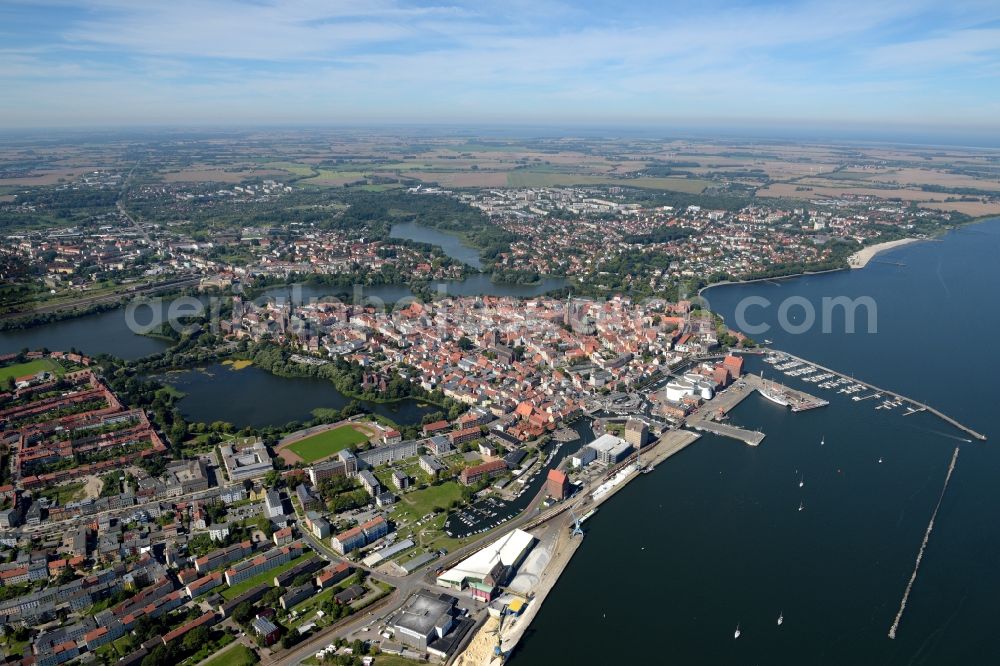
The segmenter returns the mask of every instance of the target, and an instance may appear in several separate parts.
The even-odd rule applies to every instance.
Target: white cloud
[[[258,114],[278,120],[312,121],[343,113],[357,119],[392,117],[399,120],[507,118],[648,118],[684,114],[700,117],[884,117],[925,115],[941,105],[937,87],[926,79],[927,67],[966,66],[965,76],[991,81],[997,73],[1000,30],[973,25],[990,17],[987,5],[956,6],[950,25],[935,25],[935,34],[913,27],[939,8],[934,2],[809,2],[761,6],[719,4],[681,5],[634,15],[587,10],[553,1],[415,6],[399,0],[290,2],[85,0],[85,17],[60,26],[52,42],[0,50],[0,82],[19,93],[0,106],[0,124],[28,121],[61,111],[39,108],[72,94],[78,116],[117,117],[130,113],[198,119],[247,119]],[[981,86],[982,109],[994,108],[1000,89]],[[974,104],[955,113],[979,114]]]

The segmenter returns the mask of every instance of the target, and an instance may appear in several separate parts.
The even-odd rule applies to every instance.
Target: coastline
[[[899,247],[913,243],[923,241],[929,239],[923,238],[903,238],[867,246],[851,255],[848,259],[848,265],[850,269],[859,269],[863,268],[880,253]]]
[[[697,295],[702,298],[703,292],[716,287],[732,285],[743,285],[764,282],[777,282],[801,277],[826,274],[847,270],[847,268],[842,267],[813,271],[806,271],[785,275],[770,277],[765,277],[742,280],[724,280],[711,283],[699,288]]]
[[[639,476],[641,472],[637,470],[597,499],[592,499],[593,488],[588,488],[575,498],[545,527],[539,527],[531,530],[538,537],[540,532],[551,534],[555,532],[554,539],[549,542],[549,559],[538,580],[526,610],[509,625],[502,639],[503,656],[499,657],[484,649],[484,645],[495,646],[495,639],[490,636],[491,628],[480,628],[463,650],[455,656],[452,663],[462,666],[500,666],[519,644],[548,595],[556,585],[562,574],[585,539],[570,535],[571,515],[568,509],[598,508]],[[683,429],[666,431],[654,444],[644,449],[646,465],[654,467],[683,450],[701,438],[699,433]]]

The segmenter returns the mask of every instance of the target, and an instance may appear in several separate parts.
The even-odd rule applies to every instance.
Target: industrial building
[[[642,448],[645,444],[648,437],[649,431],[647,424],[640,420],[632,418],[628,420],[625,427],[624,436],[625,441],[637,449]]]
[[[402,643],[420,650],[426,650],[430,643],[445,636],[454,624],[454,610],[458,600],[454,597],[446,594],[434,595],[427,592],[419,592],[410,597],[389,623],[395,639]]]
[[[627,457],[632,448],[630,444],[623,439],[610,434],[603,434],[585,447],[595,450],[597,460],[606,465],[612,465],[616,464]]]
[[[506,582],[512,573],[521,563],[534,544],[535,538],[530,534],[519,529],[515,529],[478,551],[455,566],[438,575],[436,584],[456,590],[470,589],[473,597],[487,602],[492,599],[498,587]]]

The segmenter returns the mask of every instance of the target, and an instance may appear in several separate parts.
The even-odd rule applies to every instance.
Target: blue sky
[[[2,0],[0,16],[0,127],[242,124],[441,123],[520,123],[605,125],[695,123],[934,126],[1000,131],[1000,1],[850,0],[805,2],[700,0],[696,2],[561,2],[557,0],[517,0],[462,3],[396,0],[77,0]]]

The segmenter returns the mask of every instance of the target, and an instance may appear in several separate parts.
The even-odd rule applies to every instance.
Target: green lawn
[[[57,501],[60,505],[64,505],[70,502],[78,500],[83,498],[85,494],[85,482],[74,482],[47,488],[40,494]]]
[[[62,374],[62,367],[52,359],[45,358],[43,359],[36,359],[23,363],[10,365],[0,368],[0,382],[5,382],[9,378],[15,378],[31,374],[35,374],[46,370],[58,374]]]
[[[397,518],[406,517],[416,520],[431,512],[436,508],[447,509],[453,500],[460,500],[462,496],[461,487],[456,481],[448,481],[437,486],[430,486],[425,489],[404,493],[394,508],[394,512]]]
[[[273,584],[273,578],[287,570],[315,556],[315,552],[309,551],[301,556],[275,568],[257,575],[234,586],[228,587],[220,593],[225,599],[229,600],[234,598],[256,586],[264,583]]]
[[[306,438],[292,444],[288,448],[298,455],[307,463],[311,463],[334,454],[343,449],[355,444],[359,444],[367,441],[367,436],[352,427],[345,425]]]
[[[204,666],[249,666],[259,661],[258,656],[243,644],[239,644],[204,662]]]
[[[294,606],[292,610],[296,611],[300,614],[296,621],[292,622],[291,626],[296,627],[313,618],[316,610],[320,609],[324,603],[335,595],[349,586],[358,583],[359,576],[356,572],[334,586],[320,592]]]

